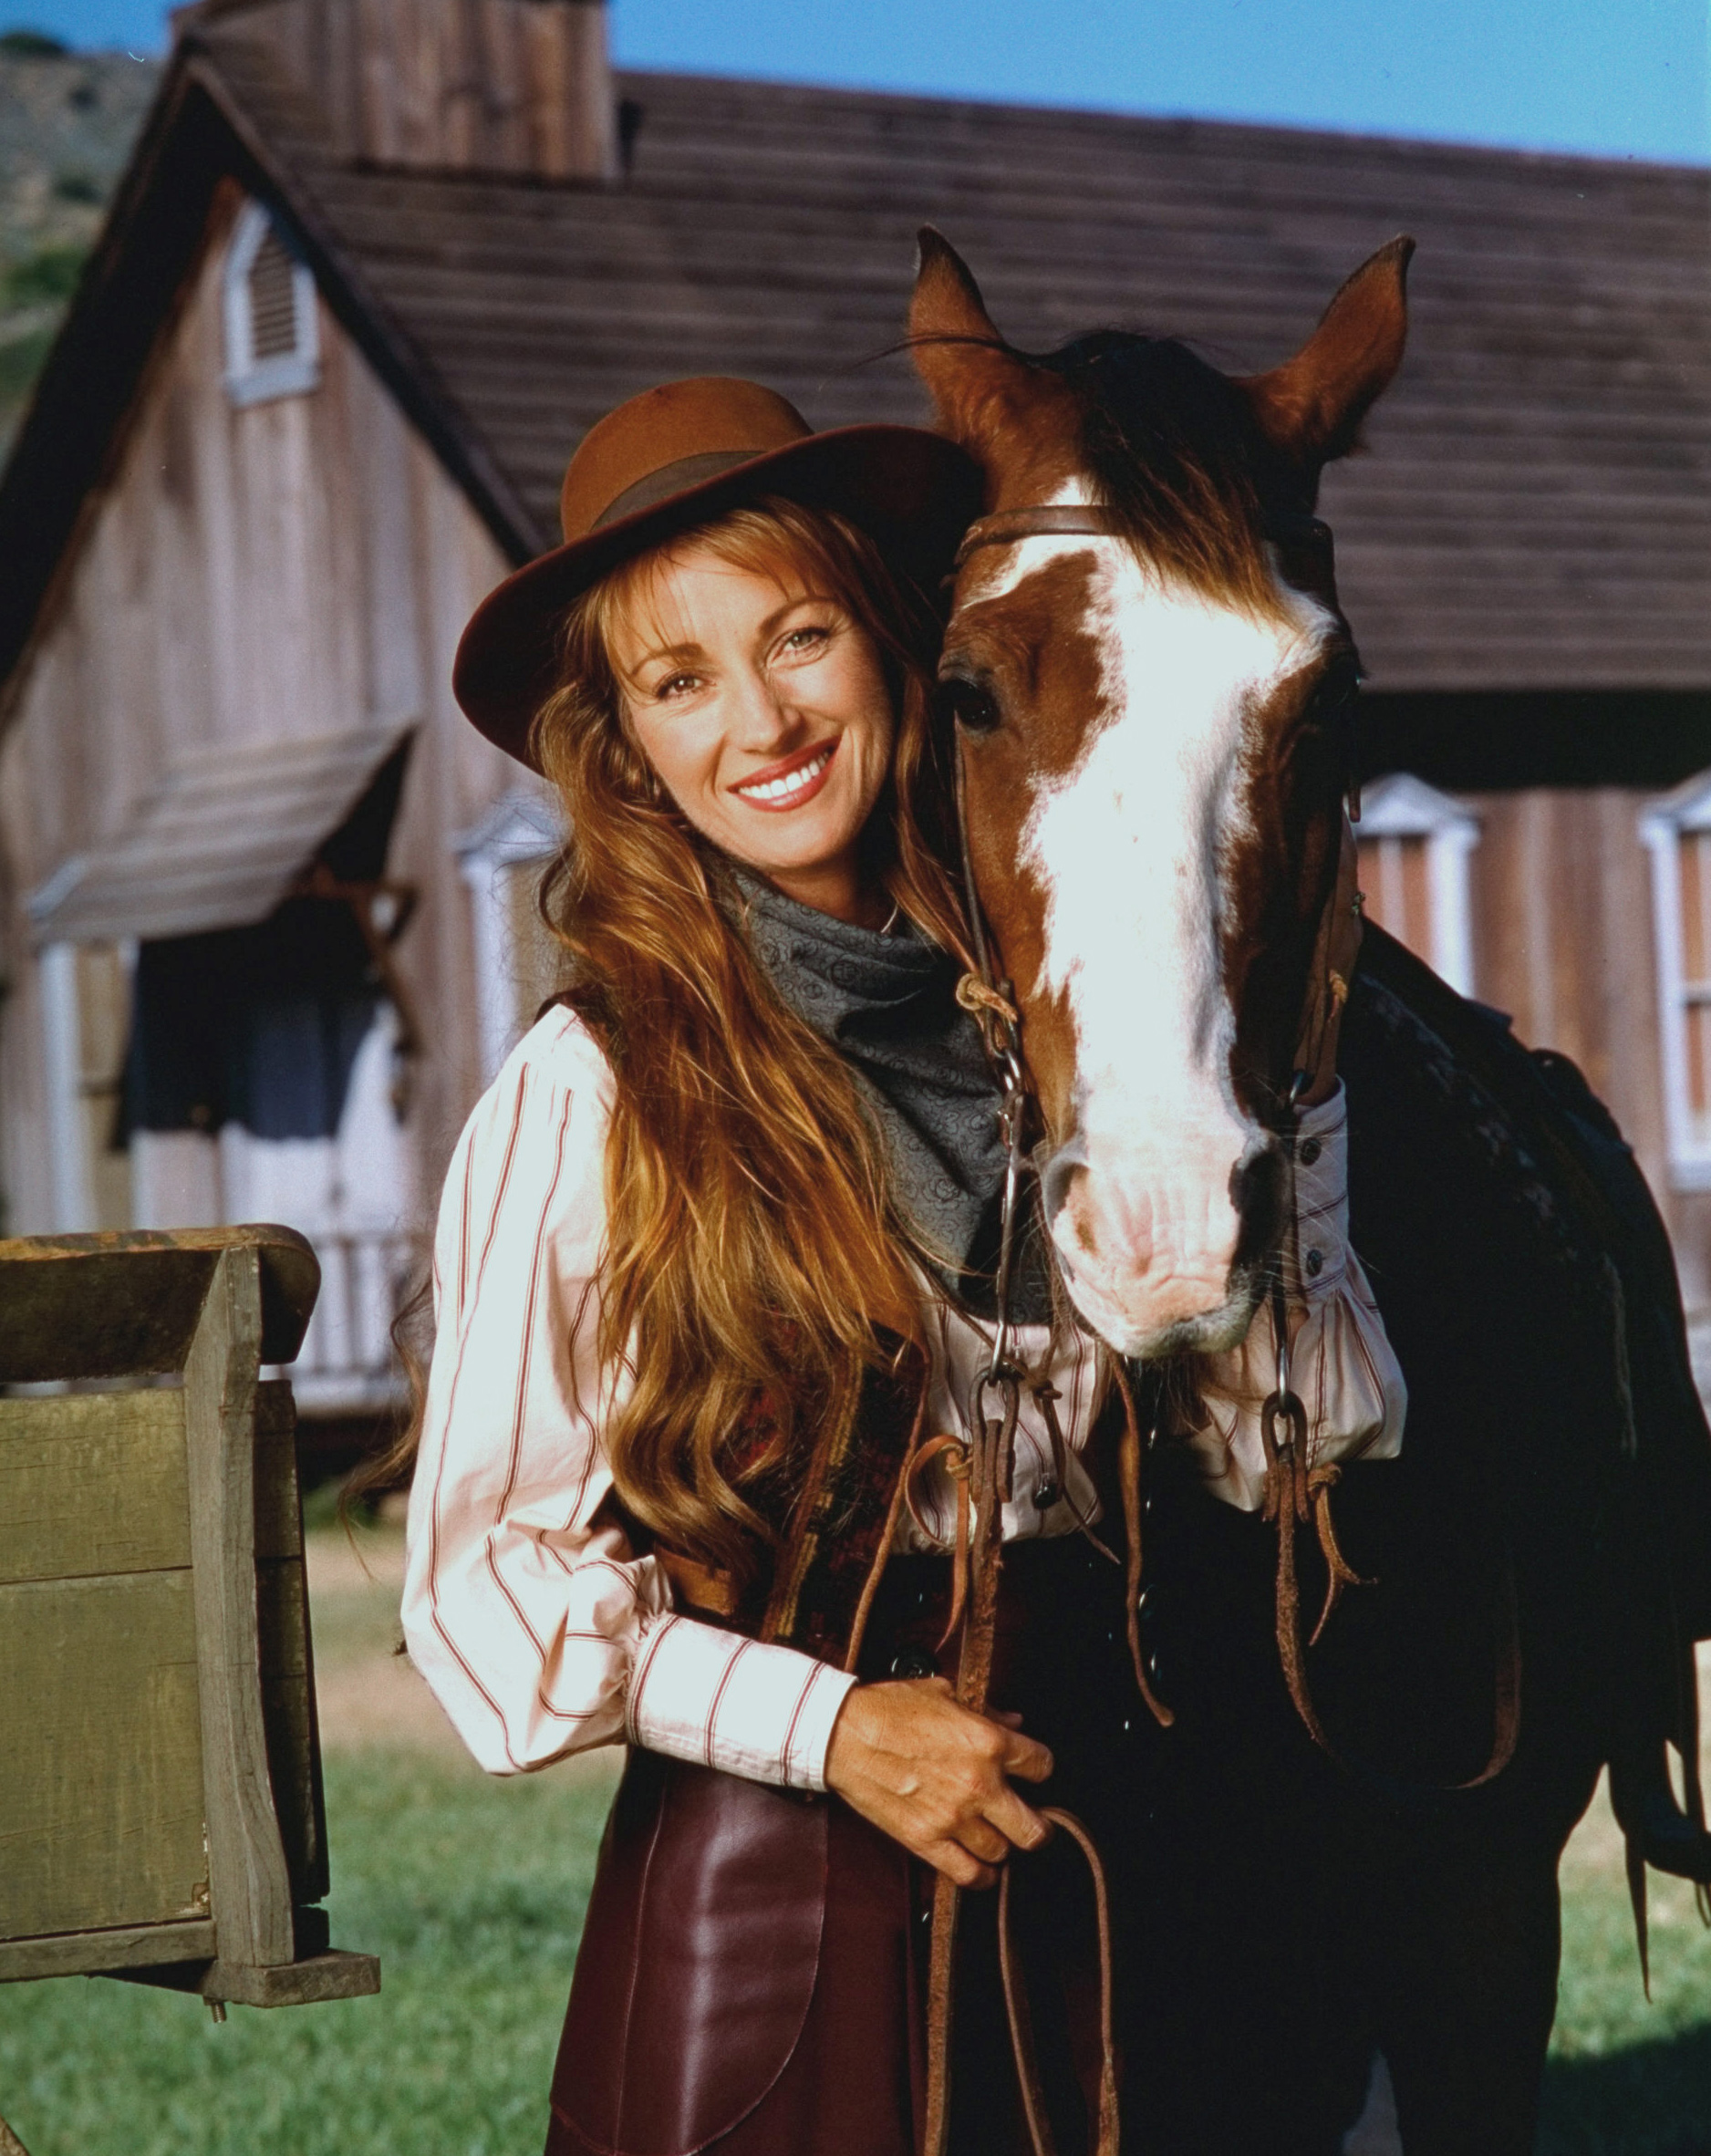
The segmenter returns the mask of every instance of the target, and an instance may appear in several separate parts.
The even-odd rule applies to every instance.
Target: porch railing
[[[391,1338],[391,1324],[426,1265],[426,1246],[420,1236],[378,1231],[312,1235],[323,1272],[319,1296],[298,1359],[289,1373],[300,1414],[315,1417],[374,1412],[403,1403],[409,1393]]]

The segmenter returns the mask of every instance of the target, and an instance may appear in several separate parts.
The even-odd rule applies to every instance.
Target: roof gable
[[[1375,687],[1389,689],[1711,689],[1711,282],[1706,171],[1223,124],[1135,119],[662,76],[621,76],[633,151],[619,188],[361,167],[332,157],[311,109],[236,24],[211,26],[181,46],[87,297],[75,310],[0,492],[0,551],[23,532],[32,558],[68,544],[74,500],[96,480],[65,448],[121,423],[113,380],[139,368],[143,306],[115,342],[122,294],[169,286],[188,256],[192,200],[215,165],[282,202],[330,300],[514,558],[551,542],[562,466],[584,428],[622,398],[658,379],[702,372],[752,375],[784,391],[819,424],[925,415],[905,361],[876,358],[900,336],[916,227],[938,223],[971,260],[1000,324],[1020,344],[1043,346],[1102,322],[1187,337],[1232,370],[1273,364],[1301,342],[1346,270],[1397,228],[1417,234],[1410,357],[1368,429],[1373,451],[1328,473],[1323,503],[1337,530],[1344,596]],[[0,670],[14,662],[52,565],[0,611]]]

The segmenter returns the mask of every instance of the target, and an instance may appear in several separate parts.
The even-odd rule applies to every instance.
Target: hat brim
[[[527,738],[537,710],[558,682],[558,627],[568,604],[621,561],[761,495],[777,494],[812,508],[843,512],[872,536],[895,571],[929,586],[949,569],[958,542],[982,505],[979,465],[955,443],[924,429],[867,423],[820,432],[764,453],[537,557],[500,584],[481,604],[463,632],[453,665],[452,689],[464,712],[485,736],[531,767]]]

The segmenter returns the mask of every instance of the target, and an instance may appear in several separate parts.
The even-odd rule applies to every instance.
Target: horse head
[[[939,674],[957,729],[971,876],[1015,997],[1045,1134],[1036,1152],[1051,1233],[1069,1292],[1084,1319],[1123,1354],[1147,1357],[1233,1346],[1252,1320],[1280,1228],[1283,1127],[1319,936],[1336,877],[1357,657],[1335,596],[1327,535],[1312,517],[1322,465],[1352,448],[1362,419],[1401,363],[1410,240],[1394,240],[1353,275],[1294,359],[1256,378],[1228,378],[1178,342],[1101,331],[1043,357],[1021,354],[993,327],[970,273],[940,235],[927,231],[911,315],[911,347],[944,430],[973,452],[985,472],[987,515],[965,542]]]

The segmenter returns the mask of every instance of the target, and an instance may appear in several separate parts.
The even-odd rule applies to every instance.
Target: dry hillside
[[[161,63],[120,52],[73,53],[26,29],[0,32],[0,452],[10,439],[119,173],[159,78]]]

